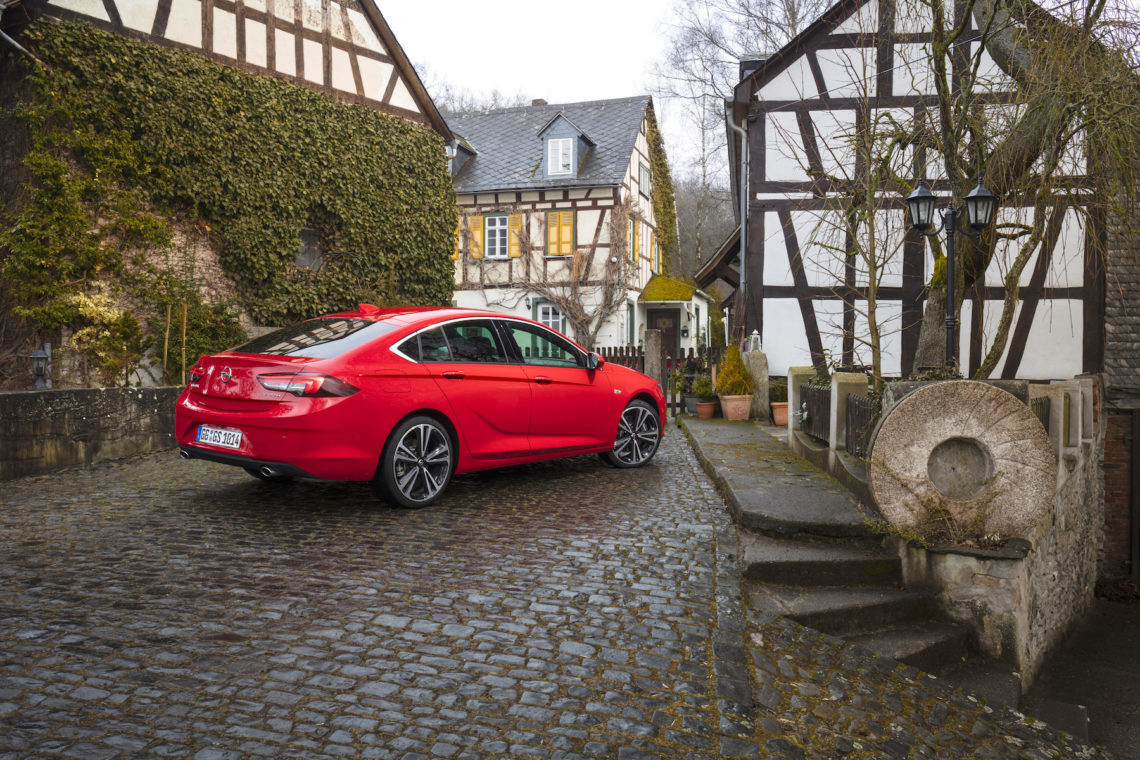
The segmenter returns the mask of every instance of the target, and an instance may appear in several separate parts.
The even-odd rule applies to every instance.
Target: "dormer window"
[[[573,173],[573,152],[574,138],[555,138],[548,141],[548,154],[547,158],[548,174],[553,175],[567,175]]]

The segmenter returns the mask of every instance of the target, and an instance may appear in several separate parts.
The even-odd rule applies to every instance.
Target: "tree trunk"
[[[932,287],[928,293],[922,318],[918,344],[914,359],[913,374],[917,375],[925,368],[943,367],[945,363],[945,318],[946,314],[944,286]]]

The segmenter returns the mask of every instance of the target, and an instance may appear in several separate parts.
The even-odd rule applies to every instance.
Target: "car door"
[[[523,362],[523,369],[530,385],[531,409],[529,435],[532,449],[537,453],[591,448],[612,443],[616,432],[617,418],[615,394],[603,368],[586,370],[584,353],[557,333],[534,324],[511,320],[501,320],[500,325]]]
[[[530,383],[522,368],[512,359],[490,319],[468,319],[449,322],[413,336],[417,344],[410,344],[407,352],[416,351],[419,360],[428,370],[446,397],[460,435],[474,458],[484,459],[503,458],[522,455],[529,449],[528,431],[531,411]]]

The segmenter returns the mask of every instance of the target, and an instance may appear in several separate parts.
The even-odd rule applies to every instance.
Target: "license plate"
[[[242,442],[242,432],[237,430],[223,429],[210,427],[202,424],[198,429],[196,439],[197,442],[231,449],[240,449]]]

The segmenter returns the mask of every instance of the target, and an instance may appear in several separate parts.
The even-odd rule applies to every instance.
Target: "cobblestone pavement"
[[[759,756],[751,722],[746,642],[733,557],[736,537],[718,495],[699,469],[682,436],[673,433],[650,468],[619,472],[590,457],[457,478],[441,503],[422,511],[394,510],[374,501],[364,485],[313,483],[282,485],[255,481],[240,470],[163,453],[90,469],[0,485],[0,758],[190,757],[203,760],[255,757],[469,758],[680,757]]]
[[[362,484],[265,484],[218,464],[179,461],[172,452],[0,486],[0,758],[186,757],[201,760],[252,758],[623,758],[980,758],[984,760],[1108,757],[1040,723],[983,703],[917,671],[776,616],[757,613],[745,626],[735,565],[736,539],[722,502],[680,435],[673,433],[650,468],[618,472],[589,457],[458,478],[439,505],[412,513],[377,504]]]

